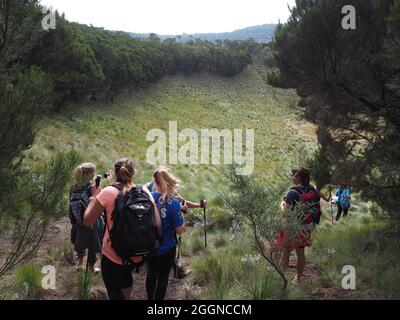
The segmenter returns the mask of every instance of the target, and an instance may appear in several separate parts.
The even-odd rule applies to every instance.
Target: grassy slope
[[[169,120],[177,120],[179,129],[190,127],[195,129],[208,128],[230,129],[239,128],[254,128],[256,133],[255,146],[256,174],[270,183],[274,172],[279,171],[285,173],[293,163],[301,163],[315,146],[315,136],[313,127],[299,119],[295,107],[297,98],[294,92],[273,89],[265,83],[265,70],[256,66],[251,67],[234,79],[219,78],[203,74],[190,77],[179,76],[167,77],[152,87],[127,94],[119,99],[114,105],[98,104],[71,106],[62,113],[46,120],[32,149],[26,153],[29,162],[36,163],[48,158],[57,150],[74,149],[81,153],[82,161],[94,161],[102,172],[112,168],[113,161],[122,156],[129,156],[135,159],[138,169],[137,182],[149,181],[153,167],[145,162],[146,150],[150,144],[145,139],[147,132],[155,127],[167,130]],[[204,250],[201,228],[195,228],[185,237],[182,248],[185,260],[190,260],[192,271],[191,282],[175,290],[184,290],[187,298],[234,298],[257,299],[306,297],[315,298],[357,298],[383,296],[391,298],[397,296],[398,263],[391,263],[385,277],[377,276],[383,267],[381,256],[389,259],[392,251],[381,247],[367,247],[377,226],[361,217],[352,219],[348,223],[332,228],[327,217],[316,234],[315,244],[310,252],[309,260],[314,264],[306,272],[315,273],[305,288],[291,288],[286,296],[282,296],[279,280],[274,277],[261,261],[252,263],[245,259],[246,255],[256,255],[248,239],[239,235],[233,239],[228,231],[230,223],[218,193],[224,190],[225,183],[220,172],[223,166],[192,166],[178,165],[173,168],[177,176],[182,180],[184,196],[191,199],[206,197],[212,201],[209,212],[211,218],[217,221],[217,228],[210,232],[209,248]],[[64,225],[60,225],[61,237],[54,231],[41,250],[40,259],[52,264],[56,261],[61,279],[56,297],[71,297],[76,290],[75,275],[63,261],[66,256],[73,257]],[[340,269],[345,263],[357,266],[361,290],[353,293],[341,292],[340,285],[341,278]],[[383,288],[390,288],[386,296],[381,293]],[[94,283],[101,289],[102,284],[99,278]],[[357,255],[359,248],[363,247],[362,255]],[[378,289],[371,292],[371,286]],[[370,266],[374,269],[371,277]],[[176,296],[181,298],[179,291]]]
[[[258,66],[251,66],[236,78],[230,79],[201,74],[190,77],[179,76],[167,77],[152,87],[127,94],[111,105],[105,104],[75,105],[46,120],[36,139],[34,147],[26,154],[29,162],[38,163],[50,157],[55,151],[74,149],[80,153],[83,161],[90,161],[96,163],[100,172],[111,169],[116,159],[122,156],[129,156],[135,159],[138,171],[137,182],[144,183],[151,179],[153,167],[145,162],[146,149],[152,144],[146,141],[146,133],[153,128],[168,129],[168,121],[178,121],[178,130],[189,127],[197,130],[204,128],[233,129],[255,129],[255,174],[272,184],[274,172],[286,173],[293,163],[301,163],[315,147],[315,137],[313,128],[300,120],[296,110],[297,95],[292,91],[274,89],[265,83],[265,70]],[[249,266],[241,262],[242,257],[253,252],[251,245],[247,239],[238,238],[234,241],[230,240],[227,230],[231,224],[219,194],[224,191],[225,182],[220,170],[225,166],[192,166],[178,165],[173,167],[174,172],[182,181],[184,197],[195,200],[206,196],[210,201],[209,218],[217,222],[217,229],[210,233],[210,252],[205,253],[202,243],[201,229],[196,228],[184,238],[183,253],[187,260],[197,254],[199,259],[191,259],[191,266],[195,271],[201,268],[199,261],[209,261],[202,258],[203,254],[210,255],[212,271],[220,263],[224,264],[224,271],[212,273],[220,278],[215,281],[216,286],[207,287],[197,296],[189,286],[186,297],[205,298],[273,298],[280,293],[280,285],[278,280],[270,277],[261,264],[252,271],[252,279],[249,284],[247,277]],[[72,295],[64,292],[74,291],[75,284],[65,280],[57,296]],[[194,285],[196,288],[196,281],[204,275],[194,272]],[[61,262],[62,274],[71,271]],[[69,245],[64,243],[64,257]],[[265,281],[259,284],[259,277],[264,277]],[[63,235],[62,243],[69,236]],[[221,261],[228,258],[229,264]],[[197,213],[193,209],[192,216]],[[233,282],[232,275],[237,278]]]
[[[146,149],[152,144],[146,141],[146,133],[154,128],[168,129],[168,121],[178,121],[178,130],[189,128],[198,129],[205,128],[232,129],[255,128],[255,153],[256,173],[268,177],[275,171],[287,172],[288,166],[294,162],[293,155],[301,140],[309,141],[310,151],[313,147],[312,138],[308,136],[309,128],[302,126],[294,108],[297,97],[292,91],[279,91],[268,86],[263,79],[263,69],[252,66],[235,79],[217,78],[204,74],[191,77],[176,76],[164,78],[162,81],[148,89],[139,90],[121,98],[114,105],[98,104],[72,106],[61,114],[48,119],[39,134],[33,147],[27,154],[28,158],[36,162],[48,157],[57,150],[74,149],[81,153],[82,160],[97,163],[100,171],[109,170],[116,159],[122,156],[128,156],[135,159],[138,169],[138,183],[150,180],[153,167],[147,164],[145,160]],[[183,192],[186,197],[197,199],[206,196],[212,199],[224,184],[219,173],[222,166],[192,166],[178,165],[172,168],[183,183]],[[300,126],[304,135],[297,131],[296,126]]]

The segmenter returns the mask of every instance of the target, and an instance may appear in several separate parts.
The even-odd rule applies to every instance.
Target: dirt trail
[[[68,218],[64,218],[51,226],[45,235],[40,250],[36,256],[35,261],[39,266],[43,265],[53,265],[56,269],[56,290],[51,292],[46,292],[44,299],[57,299],[66,300],[73,299],[77,291],[77,284],[78,272],[75,270],[74,259],[70,251],[70,223]],[[145,279],[147,269],[143,267],[139,274],[133,273],[134,282],[132,296],[132,300],[142,300],[146,299]],[[185,299],[185,291],[183,287],[184,279],[177,282],[171,279],[168,289],[166,300],[181,300]],[[91,291],[92,298],[102,300],[107,298],[105,287],[101,278],[101,274],[94,275]],[[182,261],[184,265],[186,261]]]
[[[305,271],[304,269],[302,282],[299,286],[301,287],[305,294],[304,299],[321,300],[342,300],[351,298],[351,294],[347,291],[339,288],[331,283],[321,283],[320,281],[322,270],[317,266],[306,261]],[[290,260],[288,272],[288,280],[291,281],[293,280],[296,274],[296,266],[297,262],[296,259],[295,254],[292,254]]]
[[[34,260],[38,266],[53,265],[56,269],[56,290],[46,292],[43,298],[46,299],[67,300],[74,299],[77,291],[77,285],[78,273],[75,269],[75,263],[74,256],[71,251],[70,238],[70,224],[68,218],[63,218],[50,227],[45,235],[40,249]],[[330,284],[322,285],[319,280],[322,271],[317,266],[307,263],[304,274],[303,283],[300,285],[306,295],[304,298],[320,300],[325,300],[346,299],[346,293]],[[133,273],[134,282],[131,300],[146,300],[146,294],[145,283],[146,269],[144,266],[139,274]],[[186,300],[186,293],[184,287],[185,280],[181,280],[177,282],[171,279],[168,289],[166,300]],[[91,292],[91,298],[99,300],[107,300],[107,295],[100,273],[93,277]],[[288,278],[291,282],[296,273],[296,256],[291,256]],[[184,259],[180,262],[187,267],[188,261]]]

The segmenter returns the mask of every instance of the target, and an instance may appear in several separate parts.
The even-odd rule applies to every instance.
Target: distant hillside
[[[242,29],[236,30],[232,32],[218,33],[200,33],[189,35],[191,34],[173,35],[157,35],[162,40],[173,38],[180,42],[186,42],[194,39],[198,39],[210,41],[223,40],[245,40],[251,38],[257,41],[264,42],[268,42],[272,40],[277,24],[267,24],[263,25],[249,27]],[[137,38],[148,38],[150,34],[129,33],[132,37]]]

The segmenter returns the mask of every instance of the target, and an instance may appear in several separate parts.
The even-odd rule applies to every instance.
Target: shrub
[[[216,237],[215,236],[214,243],[215,248],[221,248],[226,246],[227,242],[226,237],[222,234],[221,234]]]
[[[15,283],[15,292],[18,299],[36,299],[40,297],[42,293],[41,283],[43,276],[40,269],[36,266],[31,264],[24,264],[16,270],[14,279]]]
[[[89,300],[90,298],[90,291],[92,280],[92,274],[89,270],[86,276],[86,270],[84,270],[80,272],[78,276],[77,287],[78,290],[76,294],[76,299],[79,300]]]

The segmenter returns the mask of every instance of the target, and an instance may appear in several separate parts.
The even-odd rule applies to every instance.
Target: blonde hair
[[[133,177],[135,173],[135,171],[133,163],[129,158],[120,158],[122,159],[117,160],[114,165],[115,169],[116,180],[118,183],[122,183],[126,188],[132,188],[133,186]]]
[[[153,176],[157,185],[161,187],[164,192],[163,195],[164,203],[167,203],[176,196],[178,195],[178,180],[173,174],[170,168],[169,168],[165,166],[160,166],[154,171],[154,175]]]
[[[84,163],[80,165],[75,169],[74,178],[75,182],[78,183],[88,182],[92,180],[93,180],[96,170],[96,165],[92,163]]]

